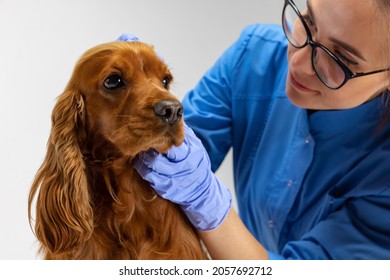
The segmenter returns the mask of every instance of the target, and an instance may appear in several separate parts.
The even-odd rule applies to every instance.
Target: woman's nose
[[[315,72],[313,68],[312,61],[312,47],[309,45],[306,46],[300,49],[294,48],[291,51],[290,64],[294,66],[297,70],[298,69],[302,72],[307,75],[315,75]]]

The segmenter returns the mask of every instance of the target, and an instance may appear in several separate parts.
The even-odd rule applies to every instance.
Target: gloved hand
[[[129,42],[140,41],[140,40],[136,35],[129,33],[124,33],[116,40],[119,41],[125,41]]]
[[[134,42],[140,42],[140,38],[135,35],[131,33],[123,33],[116,41]],[[160,60],[164,62],[164,58],[158,53],[156,53]]]
[[[232,197],[229,191],[218,179],[211,170],[209,157],[201,142],[190,128],[185,125],[185,141],[178,147],[172,147],[165,156],[153,150],[140,154],[135,163],[135,167],[139,174],[146,180],[150,182],[152,186],[160,196],[175,203],[179,204],[190,221],[197,229],[205,231],[214,229],[220,225],[227,215],[232,205]]]

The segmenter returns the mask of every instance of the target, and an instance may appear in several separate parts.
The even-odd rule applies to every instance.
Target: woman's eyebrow
[[[309,14],[311,18],[311,20],[315,26],[315,19],[313,11],[311,5],[309,1],[307,1],[306,4],[308,11]]]
[[[350,45],[345,42],[344,42],[332,37],[330,37],[329,40],[331,41],[353,55],[366,62],[367,61],[363,56],[359,50],[354,47]]]
[[[367,61],[363,56],[359,50],[345,42],[339,40],[335,38],[332,37],[328,39],[331,41],[353,55],[364,61]],[[309,14],[313,23],[315,24],[315,17],[311,6],[310,1],[307,1],[307,6]]]

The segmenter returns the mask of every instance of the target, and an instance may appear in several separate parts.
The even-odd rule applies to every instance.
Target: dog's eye
[[[118,74],[114,74],[110,76],[106,78],[106,79],[104,82],[104,87],[108,90],[112,90],[117,89],[124,86],[123,78],[119,75]]]
[[[165,76],[162,81],[162,83],[164,87],[164,88],[168,89],[171,79],[169,76]]]

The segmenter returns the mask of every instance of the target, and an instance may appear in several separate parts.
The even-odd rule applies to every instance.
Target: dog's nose
[[[176,100],[164,100],[159,102],[154,106],[154,108],[155,114],[166,122],[170,124],[174,124],[178,122],[182,116],[183,110],[182,106],[180,102]]]

